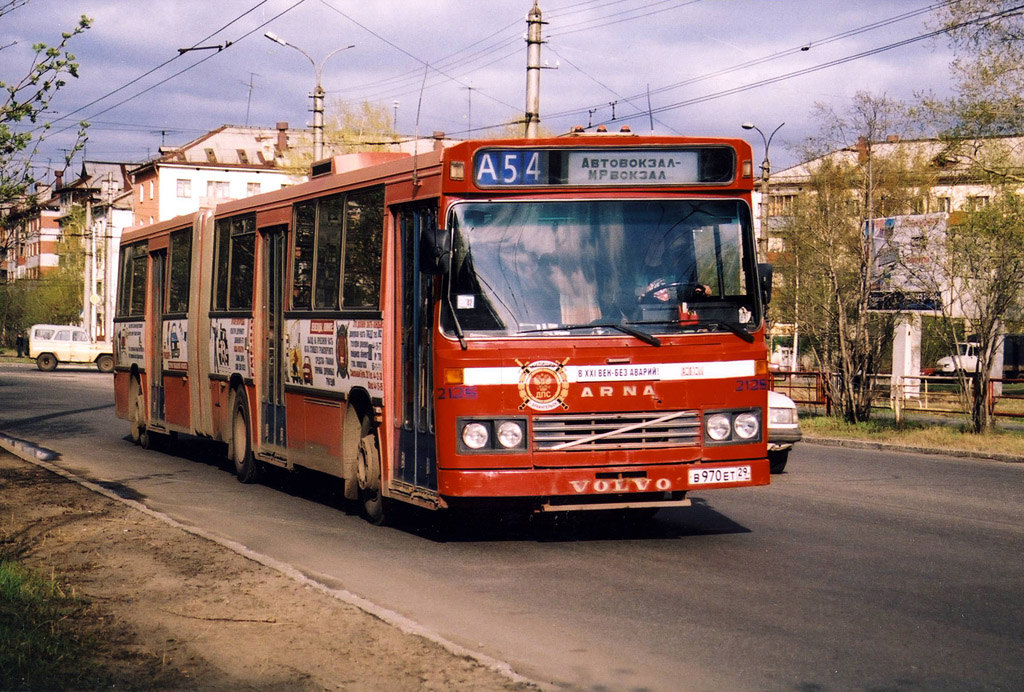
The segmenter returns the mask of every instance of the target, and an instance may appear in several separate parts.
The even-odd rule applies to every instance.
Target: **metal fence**
[[[898,418],[905,412],[964,415],[968,412],[968,398],[958,377],[934,375],[896,378],[892,374],[880,373],[871,376],[875,408],[891,409]],[[812,371],[773,371],[772,376],[773,389],[787,395],[797,403],[806,406],[823,408],[826,413],[831,413],[831,404],[826,383],[827,373]],[[988,401],[989,412],[994,416],[1024,420],[1024,378],[993,378],[990,382]],[[971,387],[971,379],[966,382]]]

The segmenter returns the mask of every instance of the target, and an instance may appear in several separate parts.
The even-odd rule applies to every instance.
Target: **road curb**
[[[1024,463],[1024,456],[1005,453],[964,450],[907,445],[903,445],[895,443],[811,436],[804,433],[803,442],[824,446],[899,452],[946,456],[960,458],[971,458],[997,461],[1007,463]]]
[[[344,589],[331,587],[314,575],[305,573],[287,563],[250,549],[244,545],[198,527],[184,524],[163,513],[152,509],[137,501],[120,496],[115,492],[96,483],[82,478],[52,462],[63,457],[59,453],[0,432],[0,447],[24,461],[31,463],[105,497],[123,504],[168,525],[217,544],[250,560],[280,573],[289,578],[359,610],[382,621],[406,634],[420,637],[437,645],[454,655],[471,659],[515,683],[544,692],[554,692],[555,686],[525,677],[515,672],[511,664],[461,645],[405,616]]]

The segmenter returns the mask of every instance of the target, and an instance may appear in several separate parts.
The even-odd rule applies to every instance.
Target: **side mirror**
[[[451,257],[451,231],[443,228],[426,228],[421,233],[419,241],[420,245],[419,250],[420,255],[419,266],[421,272],[432,275],[446,274],[450,271]]]
[[[758,272],[760,280],[760,288],[762,293],[763,301],[766,306],[771,302],[773,277],[773,265],[769,263],[758,263]]]

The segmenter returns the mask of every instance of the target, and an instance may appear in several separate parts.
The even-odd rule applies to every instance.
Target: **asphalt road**
[[[58,464],[190,525],[197,525],[289,564],[332,587],[343,588],[412,619],[448,639],[511,664],[521,675],[568,689],[828,692],[849,690],[908,692],[1024,689],[1024,508],[1024,465],[816,446],[802,442],[792,454],[787,471],[766,488],[713,491],[694,497],[694,508],[663,510],[652,522],[625,525],[591,517],[555,526],[510,519],[463,519],[448,527],[424,527],[424,517],[415,513],[396,528],[371,527],[340,501],[323,478],[275,474],[262,486],[240,485],[209,443],[184,438],[172,451],[144,451],[127,441],[127,424],[114,418],[111,378],[86,369],[43,374],[27,367],[4,365],[0,367],[0,431],[59,451]]]

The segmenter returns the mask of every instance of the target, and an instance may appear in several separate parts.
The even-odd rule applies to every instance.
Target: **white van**
[[[107,342],[93,342],[84,328],[75,326],[62,325],[36,324],[29,329],[29,356],[35,359],[39,370],[46,371],[54,371],[59,363],[95,363],[100,372],[109,373],[114,371],[114,360],[111,344]]]

